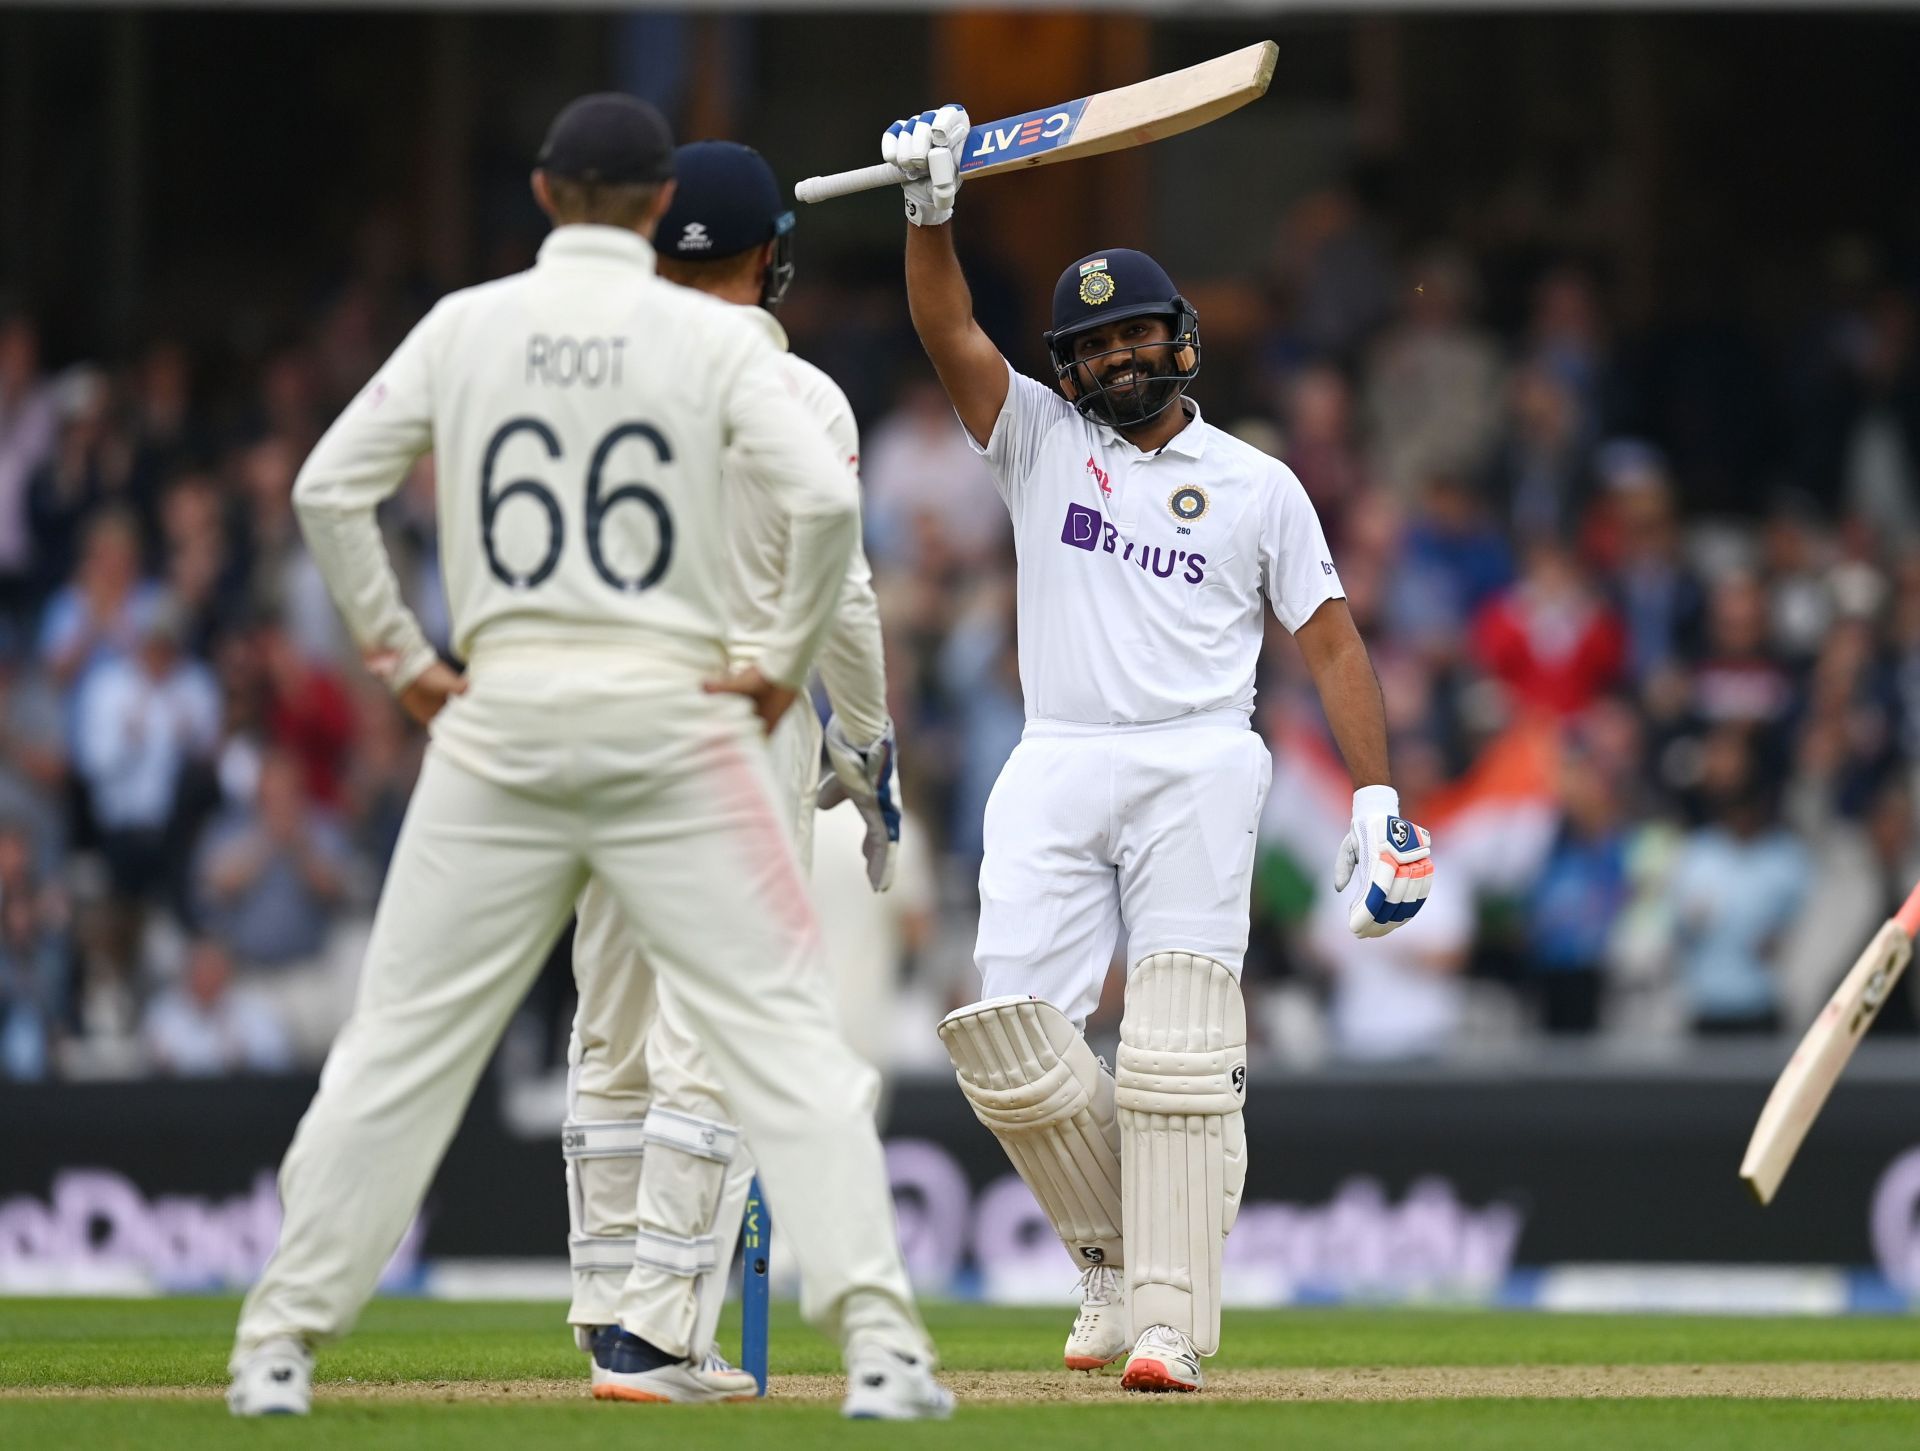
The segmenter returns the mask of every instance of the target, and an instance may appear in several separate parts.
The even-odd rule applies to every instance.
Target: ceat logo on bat
[[[966,154],[959,167],[962,173],[981,167],[1040,154],[1065,144],[1072,136],[1086,103],[1084,97],[1056,108],[1032,112],[983,124],[970,132]]]

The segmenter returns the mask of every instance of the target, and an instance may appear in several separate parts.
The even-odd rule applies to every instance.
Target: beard
[[[1126,427],[1144,422],[1158,415],[1178,396],[1184,380],[1173,375],[1167,346],[1153,348],[1156,358],[1139,352],[1127,363],[1111,370],[1101,378],[1099,387],[1088,396],[1088,408],[1096,417],[1114,427]],[[1106,381],[1106,376],[1131,370],[1139,375],[1116,391]]]

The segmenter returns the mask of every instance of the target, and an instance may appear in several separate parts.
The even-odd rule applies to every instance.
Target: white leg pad
[[[1116,1075],[1116,1100],[1122,1145],[1129,1305],[1135,1330],[1162,1323],[1186,1332],[1203,1355],[1218,1350],[1222,1243],[1236,1215],[1247,1166],[1242,1108],[1246,1071],[1246,1019],[1238,981],[1216,960],[1184,953],[1160,953],[1141,960],[1129,979]]]
[[[976,1003],[948,1015],[939,1026],[963,1091],[981,1122],[995,1135],[1078,1265],[1123,1265],[1120,1141],[1114,1101],[1114,1081],[1068,1018],[1053,1005],[1026,997],[1004,997]]]
[[[614,1323],[621,1289],[635,1260],[636,1208],[644,1145],[642,1120],[582,1120],[569,1117],[561,1130],[568,1191],[569,1225],[568,1247],[575,1295],[567,1318],[575,1326],[590,1327]]]
[[[635,1247],[620,1295],[618,1321],[623,1327],[673,1354],[691,1354],[703,1282],[721,1273],[715,1225],[740,1132],[734,1125],[656,1106],[649,1110],[643,1129],[646,1151],[638,1183]]]

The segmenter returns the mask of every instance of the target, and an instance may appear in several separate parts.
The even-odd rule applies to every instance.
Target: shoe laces
[[[701,1371],[710,1374],[736,1374],[743,1373],[716,1350],[710,1350],[702,1361],[700,1367]]]
[[[1083,1306],[1088,1307],[1112,1305],[1120,1298],[1122,1288],[1119,1273],[1114,1267],[1102,1264],[1090,1266],[1081,1272],[1079,1283]]]

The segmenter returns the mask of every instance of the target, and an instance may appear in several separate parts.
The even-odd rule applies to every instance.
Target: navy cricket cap
[[[662,183],[674,177],[671,128],[653,105],[625,93],[605,92],[580,97],[563,109],[552,123],[537,160],[539,168],[557,177],[593,184]]]
[[[656,245],[660,255],[689,262],[731,257],[791,232],[795,222],[771,166],[756,150],[743,144],[724,140],[705,140],[683,144],[674,154],[675,193],[669,209],[656,229]]]
[[[1058,338],[1111,320],[1146,315],[1177,316],[1185,306],[1166,271],[1144,252],[1130,249],[1115,249],[1089,254],[1068,266],[1057,281],[1053,294],[1050,338]]]

